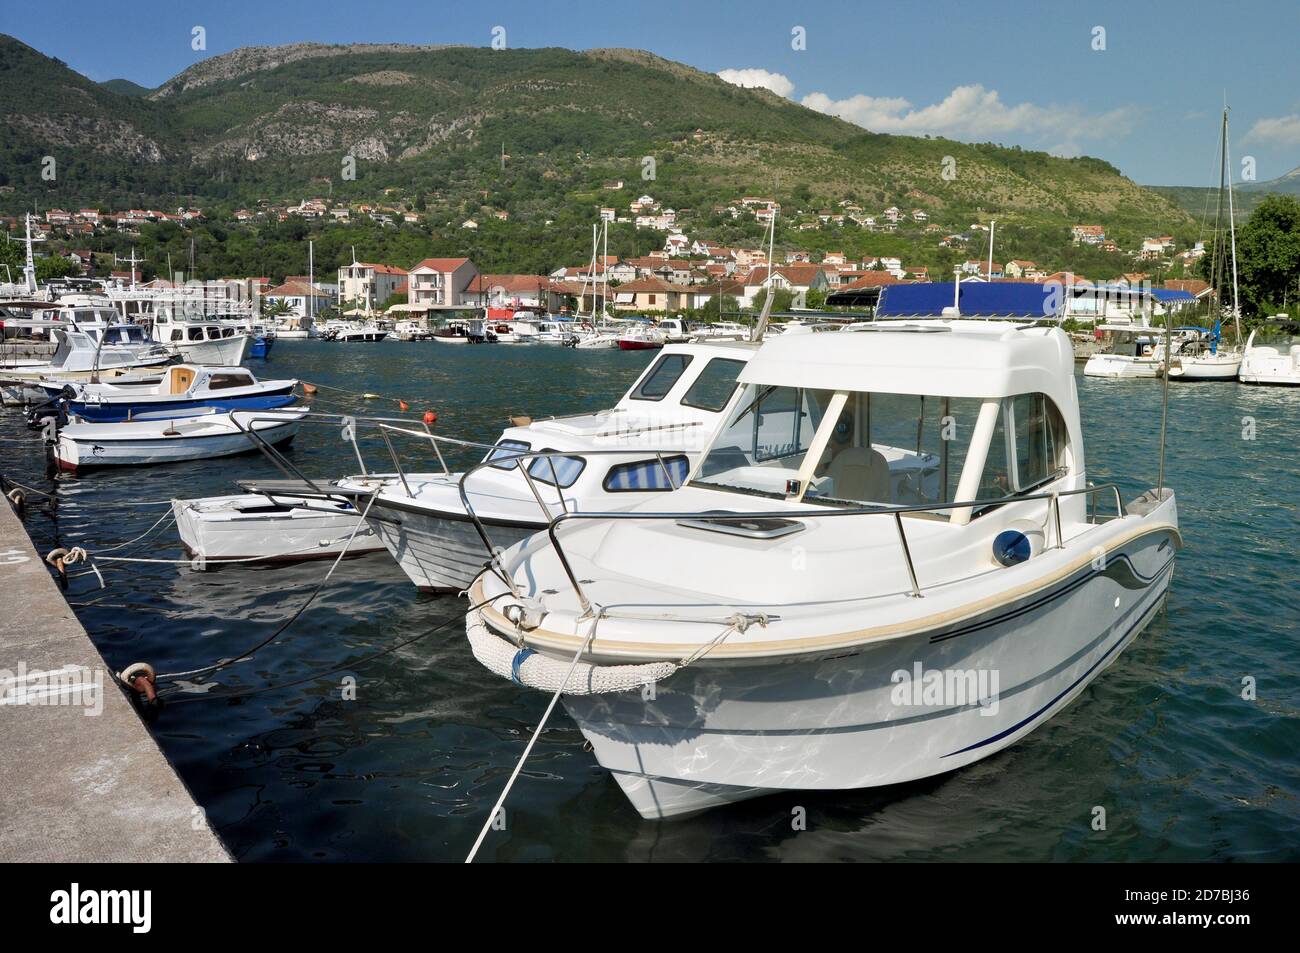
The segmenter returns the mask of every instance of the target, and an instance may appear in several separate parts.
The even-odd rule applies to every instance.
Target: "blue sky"
[[[306,41],[489,44],[493,27],[503,26],[510,47],[638,47],[710,72],[750,70],[726,75],[743,82],[760,82],[793,99],[883,132],[944,135],[968,141],[992,141],[1104,158],[1143,184],[1211,185],[1216,176],[1218,116],[1225,89],[1232,107],[1234,155],[1253,157],[1261,181],[1300,166],[1300,4],[1293,0],[1149,2],[922,2],[677,2],[455,2],[392,0],[288,2],[123,0],[117,3],[2,0],[0,28],[96,80],[124,77],[152,87],[200,59],[242,46]],[[207,52],[191,50],[191,29],[206,28]],[[794,28],[803,27],[806,49],[793,49]]]

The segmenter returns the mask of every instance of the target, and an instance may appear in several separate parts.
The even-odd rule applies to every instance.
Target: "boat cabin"
[[[1006,498],[1067,487],[1060,481],[1083,474],[1082,446],[1069,340],[1054,328],[1019,328],[1007,322],[929,321],[909,324],[880,323],[828,337],[821,335],[784,335],[765,344],[740,375],[743,392],[689,479],[692,487],[799,503],[846,506],[919,506]],[[916,512],[912,516],[964,522],[981,512],[979,507]]]
[[[516,418],[487,457],[499,471],[514,471],[519,462],[510,455],[531,451],[557,450],[576,451],[562,456],[533,459],[527,463],[529,475],[540,482],[580,495],[584,488],[600,492],[670,490],[683,484],[693,457],[704,447],[739,388],[738,376],[758,347],[740,341],[666,345],[613,408],[597,412],[535,420],[526,417]],[[618,455],[583,456],[581,448],[597,450],[636,449],[651,451],[642,459],[629,461]],[[655,450],[664,450],[662,457],[653,455]]]

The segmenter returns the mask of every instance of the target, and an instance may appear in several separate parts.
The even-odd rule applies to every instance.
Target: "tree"
[[[1246,309],[1258,313],[1281,306],[1283,301],[1293,301],[1300,276],[1300,201],[1290,195],[1269,195],[1256,208],[1237,235],[1237,253],[1240,291]],[[1225,294],[1225,300],[1230,300],[1230,291]]]

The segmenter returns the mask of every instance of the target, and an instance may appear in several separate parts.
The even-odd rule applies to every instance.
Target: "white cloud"
[[[1010,105],[1002,101],[997,91],[975,84],[955,87],[940,103],[919,107],[902,97],[873,97],[862,93],[838,101],[819,91],[803,97],[802,104],[812,109],[839,117],[877,132],[911,135],[937,135],[957,139],[979,141],[1018,138],[1037,144],[1053,143],[1050,150],[1057,154],[1076,155],[1080,152],[1079,140],[1091,138],[1112,138],[1130,133],[1136,120],[1136,110],[1126,107],[1093,116],[1073,107],[1046,107],[1027,102]]]
[[[1245,140],[1256,141],[1277,145],[1293,145],[1300,144],[1300,115],[1292,114],[1287,116],[1259,119],[1246,134]]]
[[[794,90],[794,83],[785,75],[757,68],[727,69],[719,71],[717,75],[726,82],[746,88],[765,88],[782,97],[788,97]]]

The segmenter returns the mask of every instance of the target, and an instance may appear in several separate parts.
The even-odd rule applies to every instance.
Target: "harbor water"
[[[1019,744],[963,770],[909,785],[872,791],[785,793],[670,822],[641,821],[561,709],[553,717],[507,802],[507,828],[488,835],[480,859],[581,861],[881,860],[1042,861],[1300,860],[1300,459],[1295,448],[1300,392],[1224,383],[1170,385],[1167,483],[1177,491],[1184,542],[1166,612],[1075,702]],[[418,593],[385,552],[345,561],[306,613],[274,642],[214,677],[207,692],[174,696],[151,729],[234,856],[242,861],[457,861],[464,858],[543,711],[548,698],[493,676],[471,658],[461,621],[464,600]],[[255,371],[262,378],[296,377],[322,386],[311,402],[322,411],[419,419],[436,411],[438,433],[490,442],[514,413],[540,416],[611,406],[647,361],[646,353],[515,346],[281,341]],[[106,588],[92,575],[74,575],[66,596],[114,669],[145,660],[161,671],[187,670],[238,654],[275,631],[308,599],[330,563],[195,571],[186,564],[173,527],[115,552],[160,562],[101,564]],[[0,473],[53,496],[29,495],[28,528],[40,552],[79,544],[94,554],[143,534],[167,511],[163,501],[235,492],[234,479],[282,476],[261,456],[60,476],[46,468],[39,436],[24,429],[18,410],[0,410]],[[1128,500],[1156,482],[1161,406],[1160,382],[1095,380],[1078,377],[1090,479],[1121,484]],[[325,479],[357,472],[358,461],[334,425],[303,428],[288,455],[307,474]],[[391,471],[382,443],[369,442],[367,466]],[[353,660],[405,643],[363,665]]]

